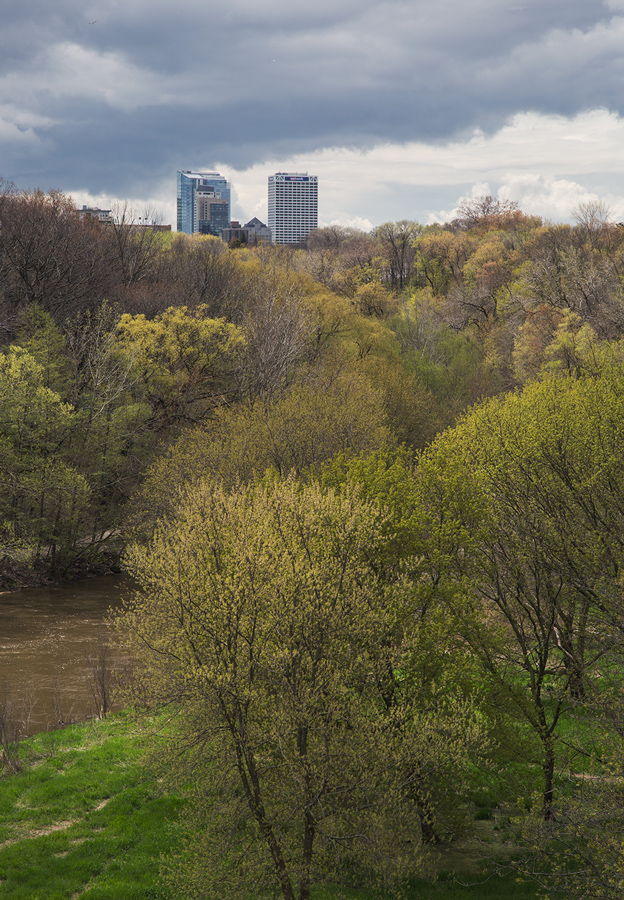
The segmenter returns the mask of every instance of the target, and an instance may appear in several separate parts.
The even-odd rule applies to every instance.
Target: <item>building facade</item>
[[[270,244],[272,241],[271,229],[255,216],[250,221],[245,224],[244,227],[247,232],[247,240],[249,244],[265,243]]]
[[[268,178],[268,226],[271,232],[273,242],[277,244],[304,244],[309,232],[318,227],[318,176],[313,176],[306,173],[278,173]]]
[[[229,226],[229,204],[227,200],[222,198],[220,193],[211,188],[204,191],[199,189],[195,194],[195,231],[202,234],[209,234],[221,236],[223,229]]]
[[[189,234],[203,233],[221,235],[222,229],[228,225],[230,220],[230,199],[231,187],[227,179],[217,173],[202,173],[185,170],[177,170],[177,230]]]
[[[243,226],[237,221],[231,221],[228,227],[223,229],[222,238],[226,243],[231,244],[235,242],[245,243],[254,246],[260,243],[271,244],[271,233],[269,228],[261,222],[258,218],[255,217]]]
[[[111,209],[102,209],[95,207],[88,207],[84,204],[81,210],[78,211],[81,218],[92,218],[96,219],[103,224],[112,224],[114,220]]]
[[[222,236],[223,241],[229,244],[233,244],[234,242],[247,243],[247,231],[245,227],[241,225],[239,221],[231,221],[228,227],[223,229]]]

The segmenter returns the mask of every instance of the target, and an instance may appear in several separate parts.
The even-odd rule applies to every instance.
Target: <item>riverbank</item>
[[[78,580],[84,578],[121,573],[120,552],[116,550],[109,553],[100,553],[96,559],[82,557],[76,558],[71,564],[61,568],[52,560],[45,557],[39,557],[29,560],[23,560],[6,554],[0,558],[0,594]]]

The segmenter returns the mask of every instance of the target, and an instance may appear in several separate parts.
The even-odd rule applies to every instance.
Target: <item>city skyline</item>
[[[461,198],[487,193],[517,201],[524,210],[557,221],[568,221],[579,202],[601,198],[613,207],[615,219],[624,219],[624,99],[622,67],[624,40],[624,0],[529,0],[518,6],[504,0],[442,0],[436,7],[419,0],[406,5],[398,0],[322,0],[313,7],[295,7],[280,0],[261,5],[235,0],[225,8],[208,8],[197,0],[183,0],[174,8],[160,0],[138,0],[76,7],[75,0],[32,0],[8,6],[0,35],[0,175],[23,189],[58,189],[70,194],[78,205],[107,207],[126,199],[139,210],[150,207],[175,226],[176,212],[169,174],[184,165],[196,171],[220,172],[234,185],[229,218],[267,217],[266,178],[276,171],[315,171],[323,184],[322,225],[335,221],[367,228],[390,219],[412,218],[424,223],[451,217]],[[207,36],[216,36],[208,55],[204,51]]]

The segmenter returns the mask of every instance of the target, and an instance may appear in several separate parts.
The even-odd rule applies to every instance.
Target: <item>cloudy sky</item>
[[[233,216],[245,221],[255,215],[267,221],[267,176],[277,171],[306,171],[319,176],[319,216],[322,224],[337,222],[367,228],[388,220],[444,221],[462,198],[489,193],[518,201],[525,211],[563,222],[580,202],[599,198],[609,204],[616,220],[624,219],[624,0],[315,0],[309,3],[294,0],[82,0],[5,0],[0,31],[0,176],[22,188],[62,189],[81,203],[107,206],[126,199],[141,213],[149,206],[175,227],[176,169],[219,171],[233,182]]]

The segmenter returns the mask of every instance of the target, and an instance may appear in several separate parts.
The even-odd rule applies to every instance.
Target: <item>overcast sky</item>
[[[462,197],[489,193],[518,201],[525,211],[566,222],[577,203],[598,198],[610,204],[615,220],[624,219],[624,0],[387,0],[229,0],[228,4],[200,0],[4,0],[0,33],[0,176],[22,188],[62,189],[81,203],[105,206],[128,199],[140,213],[149,205],[175,227],[176,169],[219,171],[233,182],[233,216],[245,221],[255,215],[267,221],[267,176],[277,171],[305,171],[319,176],[319,217],[322,224],[337,222],[368,228],[384,221],[408,218],[423,222],[448,219]]]

